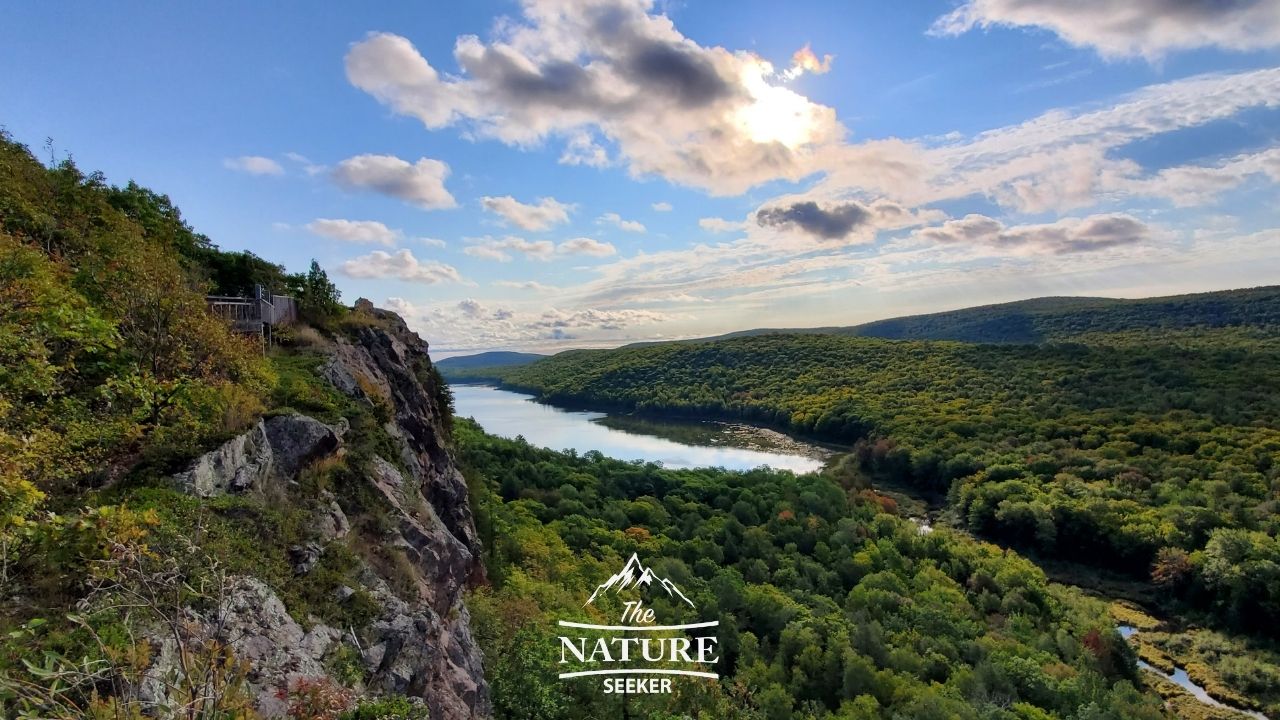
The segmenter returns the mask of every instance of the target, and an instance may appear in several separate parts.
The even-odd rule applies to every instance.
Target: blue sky
[[[1274,2],[1189,4],[1175,0],[986,0],[904,3],[650,3],[637,0],[530,1],[523,3],[397,3],[374,7],[273,3],[25,3],[10,9],[0,32],[0,124],[47,159],[44,144],[119,183],[132,179],[171,195],[193,225],[227,249],[248,249],[295,270],[318,258],[350,301],[361,295],[401,311],[441,355],[486,348],[552,349],[713,334],[746,327],[851,324],[881,317],[1051,294],[1150,295],[1274,283],[1280,262],[1280,9]]]

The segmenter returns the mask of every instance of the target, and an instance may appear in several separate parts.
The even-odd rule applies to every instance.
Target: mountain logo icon
[[[590,605],[604,592],[611,591],[616,594],[632,588],[642,589],[659,588],[664,590],[669,597],[677,598],[687,604],[692,608],[696,607],[692,601],[687,598],[675,583],[668,579],[657,576],[652,570],[641,563],[637,554],[633,553],[620,572],[613,575],[604,583],[598,586],[584,605]]]

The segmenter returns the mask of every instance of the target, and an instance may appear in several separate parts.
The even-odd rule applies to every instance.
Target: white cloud
[[[674,209],[672,204],[664,201],[660,202],[656,202],[651,204],[652,209],[657,212],[670,212]]]
[[[598,162],[604,159],[580,133],[598,134],[617,147],[617,161],[627,166],[633,175],[655,175],[720,194],[738,194],[755,185],[775,179],[798,180],[812,172],[821,145],[841,141],[845,132],[830,109],[770,81],[778,76],[771,64],[750,51],[701,46],[680,33],[666,15],[651,14],[652,4],[646,0],[586,0],[578,4],[552,0],[528,0],[522,4],[522,18],[500,22],[489,42],[471,35],[458,37],[453,53],[460,73],[442,76],[403,36],[375,33],[353,46],[345,59],[348,80],[400,114],[416,117],[430,130],[463,123],[472,134],[527,148],[553,138],[567,138],[566,161]],[[811,71],[820,71],[825,61],[804,59]]]
[[[428,237],[421,237],[416,239],[424,245],[437,248],[445,248],[447,245],[446,241],[440,239]]]
[[[378,250],[342,263],[338,270],[348,277],[361,278],[396,279],[427,284],[435,284],[443,282],[461,283],[462,279],[457,270],[449,265],[434,261],[421,262],[407,249],[402,249],[392,253]]]
[[[299,153],[293,152],[288,152],[283,156],[287,159],[299,165],[308,176],[314,176],[322,173],[328,168],[321,164],[315,163],[305,156]]]
[[[1102,57],[1117,58],[1139,56],[1156,60],[1171,51],[1210,47],[1241,51],[1273,48],[1280,44],[1280,4],[1266,0],[1032,0],[968,0],[953,11],[939,18],[929,31],[934,35],[957,35],[979,27],[986,29],[995,26],[1044,28],[1054,33],[1072,45],[1094,47]]]
[[[319,218],[307,224],[306,229],[315,235],[352,243],[377,244],[392,246],[404,236],[401,231],[389,228],[385,224],[375,221],[357,221],[342,219],[329,219]]]
[[[654,311],[629,309],[617,310],[582,309],[570,311],[564,311],[552,308],[528,324],[532,327],[546,329],[591,329],[612,330],[621,329],[629,325],[660,322],[668,318],[666,314]]]
[[[1140,90],[1105,108],[1054,110],[1023,123],[965,139],[882,139],[851,143],[833,111],[773,82],[798,72],[824,72],[830,60],[803,48],[783,72],[749,52],[697,45],[643,0],[589,0],[569,6],[554,0],[526,0],[520,18],[499,23],[492,38],[460,37],[453,55],[460,72],[448,76],[431,67],[404,37],[374,34],[353,46],[347,57],[348,79],[400,113],[414,116],[433,129],[459,124],[469,136],[488,137],[522,148],[563,139],[568,161],[590,161],[600,140],[616,148],[616,161],[637,177],[654,174],[719,195],[735,195],[763,182],[820,177],[810,194],[830,201],[881,196],[915,206],[979,193],[1021,212],[1065,211],[1094,204],[1109,175],[1124,171],[1111,151],[1132,141],[1229,117],[1247,107],[1276,107],[1278,69],[1186,78]],[[1121,32],[1127,28],[1142,37],[1174,37],[1188,27],[1200,27],[1211,44],[1230,46],[1223,27],[1249,28],[1267,38],[1279,4],[1258,2],[1190,3],[1185,0],[1137,0],[1129,5],[1100,0],[972,0],[936,26],[935,33],[1000,22],[1034,23],[1045,17],[1078,17]],[[1189,22],[1202,11],[1226,24]]]
[[[264,175],[279,176],[284,174],[284,169],[276,160],[261,156],[239,156],[241,157],[223,159],[223,164],[225,168],[253,175]]]
[[[935,148],[911,141],[877,141],[833,149],[828,173],[808,194],[831,201],[857,193],[885,194],[912,206],[982,194],[1004,207],[1030,213],[1070,210],[1094,205],[1107,193],[1115,192],[1142,172],[1135,162],[1114,158],[1114,151],[1136,141],[1229,118],[1248,108],[1280,108],[1280,67],[1232,74],[1206,74],[1143,88],[1101,108],[1051,110],[1025,122],[991,130],[968,139],[951,140]]]
[[[342,160],[333,171],[332,176],[339,185],[350,190],[369,190],[393,197],[423,209],[439,209],[456,207],[456,201],[443,185],[450,172],[449,166],[441,161],[424,157],[412,164],[395,156],[366,154]]]
[[[1188,207],[1211,202],[1223,193],[1239,186],[1252,177],[1264,176],[1272,182],[1280,182],[1280,147],[1274,147],[1261,152],[1241,154],[1212,165],[1182,165],[1163,169],[1149,176],[1141,177],[1135,164],[1122,166],[1131,173],[1117,173],[1108,177],[1104,189],[1126,194],[1165,198],[1177,207]]]
[[[515,236],[507,236],[499,238],[486,236],[482,238],[469,238],[463,252],[474,257],[505,262],[512,261],[512,253],[519,253],[529,259],[548,260],[556,250],[554,244],[546,240],[531,241]]]
[[[509,196],[495,197],[487,196],[481,198],[481,204],[484,209],[502,217],[508,222],[524,230],[533,231],[545,230],[557,224],[567,223],[569,219],[569,212],[575,207],[571,204],[562,203],[551,197],[542,198],[535,204],[522,203]]]
[[[562,242],[557,246],[557,251],[563,254],[578,255],[587,255],[595,257],[606,257],[616,254],[616,249],[612,244],[585,237],[579,237]]]
[[[526,347],[566,341],[585,341],[589,344],[609,343],[607,338],[626,338],[638,328],[670,321],[674,316],[659,311],[640,309],[609,310],[589,307],[565,309],[538,304],[535,309],[495,306],[489,301],[473,298],[426,307],[417,305],[402,298],[388,298],[385,303],[387,307],[401,314],[411,326],[430,339],[434,347],[463,348]]]
[[[526,281],[513,281],[499,280],[492,283],[495,286],[515,289],[530,290],[537,292],[546,292],[555,290],[558,288],[534,281],[530,280]]]
[[[705,217],[699,219],[698,223],[701,228],[710,232],[719,233],[742,231],[745,227],[745,223],[738,221],[733,221],[718,217]]]
[[[582,165],[599,168],[608,167],[611,163],[607,150],[593,139],[590,133],[583,131],[579,131],[570,136],[559,160],[560,164],[573,165]]]
[[[646,232],[646,228],[642,223],[635,221],[624,220],[619,214],[610,212],[602,215],[597,219],[597,223],[607,223],[626,231],[640,233]]]

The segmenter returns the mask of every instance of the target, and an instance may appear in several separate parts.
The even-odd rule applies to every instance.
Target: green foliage
[[[4,135],[0,137],[0,478],[5,505],[30,504],[30,492],[13,490],[24,482],[48,494],[80,484],[113,480],[141,460],[160,464],[238,429],[263,409],[260,399],[273,381],[255,346],[234,335],[205,309],[203,273],[193,260],[218,251],[190,229],[167,198],[131,184],[123,188],[108,187],[100,174],[85,175],[69,160],[46,169],[26,149]]]
[[[1140,331],[1157,328],[1161,334],[1188,328],[1265,328],[1273,334],[1280,325],[1280,286],[1131,300],[1081,297],[1050,297],[872,322],[854,327],[832,329],[833,333],[890,339],[951,340],[980,343],[1030,343],[1050,341],[1080,340],[1083,336]]]
[[[292,280],[303,318],[307,321],[320,327],[328,327],[332,322],[341,317],[345,309],[340,300],[340,292],[317,261],[312,260],[308,271],[305,275],[295,276]]]
[[[708,616],[720,618],[722,683],[684,683],[672,696],[635,696],[627,701],[635,717],[697,716],[782,718],[897,717],[982,718],[1098,717],[1163,718],[1158,701],[1133,689],[1137,674],[1133,652],[1111,627],[1104,604],[1050,583],[1032,562],[944,529],[924,535],[910,522],[886,514],[831,476],[768,471],[666,470],[654,465],[610,460],[595,453],[563,454],[485,435],[469,422],[459,420],[456,435],[478,509],[493,529],[486,562],[494,587],[474,593],[469,600],[475,632],[485,651],[498,717],[619,717],[619,699],[601,694],[597,684],[555,681],[554,619],[584,612],[581,599],[636,551],[661,575],[673,578],[698,607],[697,612],[660,596],[649,600],[664,620],[683,623]]]
[[[773,335],[595,351],[569,351],[529,365],[474,371],[498,376],[506,385],[535,392],[548,401],[695,416],[743,419],[852,443],[859,471],[879,483],[906,485],[947,496],[959,521],[973,533],[1042,555],[1102,566],[1146,579],[1153,566],[1187,602],[1213,610],[1225,623],[1248,632],[1275,633],[1277,625],[1262,620],[1275,610],[1279,590],[1261,559],[1272,551],[1279,524],[1273,492],[1280,477],[1280,344],[1241,334],[1239,327],[1134,343],[1083,345],[970,345],[946,342],[890,341],[822,335]],[[1275,293],[1248,291],[1251,313],[1268,317]],[[1246,533],[1217,543],[1215,552],[1206,552],[1211,537],[1225,527]],[[1197,558],[1194,568],[1169,549],[1178,549]],[[1254,579],[1240,584],[1233,578],[1243,570]]]
[[[430,714],[426,705],[416,704],[401,696],[393,696],[363,701],[354,709],[340,716],[340,720],[430,720]]]

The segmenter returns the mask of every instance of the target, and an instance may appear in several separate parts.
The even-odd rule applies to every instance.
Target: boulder
[[[325,492],[323,495],[315,517],[315,529],[320,540],[325,543],[345,537],[349,534],[351,529],[349,520],[344,512],[332,494]]]
[[[302,545],[296,545],[289,548],[288,555],[291,568],[295,575],[304,575],[310,573],[319,561],[323,551],[323,547],[317,543],[313,542]]]
[[[265,431],[273,453],[277,473],[283,478],[292,478],[300,470],[315,460],[333,453],[340,445],[340,438],[333,428],[309,416],[297,414],[274,416],[265,421]]]
[[[339,435],[329,426],[309,416],[295,414],[278,416],[258,421],[251,429],[198,458],[185,470],[172,476],[175,485],[183,492],[205,498],[226,494],[236,494],[263,489],[270,478],[293,479],[297,472],[310,463],[336,452],[342,443]]]
[[[248,431],[228,441],[218,448],[199,457],[184,471],[174,475],[173,480],[179,489],[189,494],[204,498],[231,493],[242,493],[260,485],[272,473],[274,461],[273,449],[264,423],[260,420]]]

